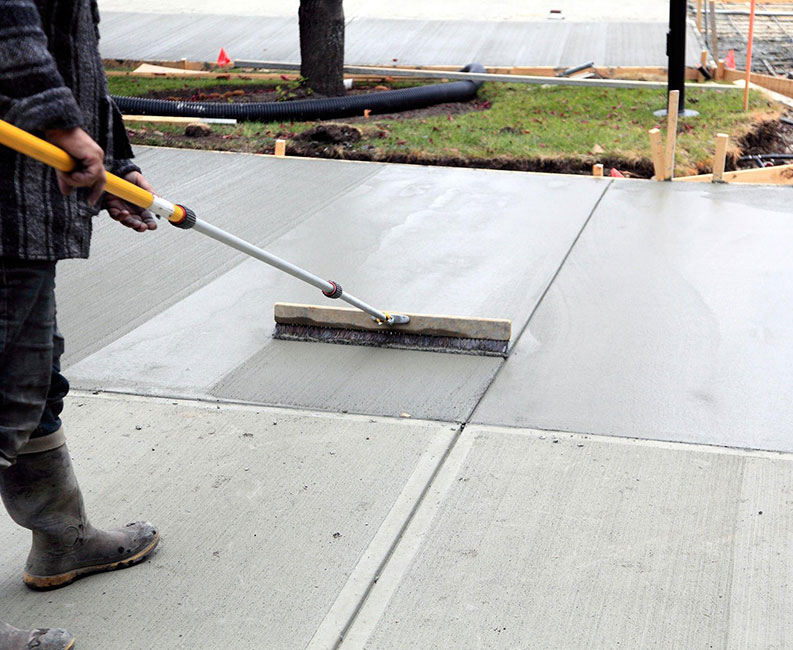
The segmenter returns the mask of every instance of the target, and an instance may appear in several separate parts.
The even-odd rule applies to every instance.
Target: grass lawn
[[[598,161],[627,170],[651,169],[648,130],[656,126],[665,131],[665,120],[653,116],[653,111],[666,105],[664,90],[605,88],[488,83],[481,88],[477,100],[460,112],[460,105],[411,113],[409,117],[395,115],[337,120],[361,129],[361,141],[325,149],[328,156],[426,162],[476,165],[487,160],[538,162],[573,161],[570,171],[584,171]],[[749,114],[742,112],[742,91],[726,88],[722,90],[688,90],[688,105],[700,112],[700,117],[680,119],[676,162],[678,176],[709,171],[715,148],[715,133],[729,133],[732,147],[760,122],[779,118],[781,106],[752,91]],[[276,137],[290,138],[317,123],[246,123],[229,126],[212,125],[212,138],[185,138],[184,125],[162,124],[130,124],[134,143],[252,152],[272,153]],[[184,97],[210,87],[279,90],[286,97],[297,87],[293,82],[199,79],[143,79],[127,77],[110,77],[111,94],[144,96],[150,92],[174,92]],[[391,88],[408,85],[388,83]],[[324,155],[319,148],[314,155]]]

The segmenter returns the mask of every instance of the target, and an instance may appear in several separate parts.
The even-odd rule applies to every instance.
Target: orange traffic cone
[[[725,59],[725,67],[729,69],[736,69],[735,54],[734,49],[731,49]]]
[[[231,63],[231,60],[228,56],[224,48],[221,48],[217,61],[217,66],[223,67]]]
[[[616,178],[625,178],[625,175],[615,168],[612,168],[610,172],[610,176]]]

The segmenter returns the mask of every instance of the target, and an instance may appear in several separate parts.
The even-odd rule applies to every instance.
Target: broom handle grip
[[[106,191],[130,203],[145,209],[151,208],[155,213],[169,219],[173,224],[183,228],[194,228],[213,238],[263,261],[321,289],[328,298],[340,298],[371,315],[380,322],[391,324],[395,322],[393,317],[370,306],[351,295],[343,293],[341,287],[318,277],[209,224],[197,219],[192,212],[186,215],[187,210],[182,206],[173,204],[113,174],[107,172]],[[0,143],[16,151],[65,173],[76,170],[79,163],[62,149],[0,119]]]
[[[62,149],[50,143],[4,121],[0,119],[0,143],[12,149],[58,170],[67,173],[75,170],[79,166],[78,162]],[[154,201],[154,195],[150,192],[108,172],[106,184],[106,191],[130,203],[145,209],[150,208]]]

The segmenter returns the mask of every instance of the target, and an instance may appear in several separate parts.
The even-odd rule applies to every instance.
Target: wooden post
[[[604,169],[604,165],[599,163],[593,165],[593,168],[592,172],[594,177],[603,177]]]
[[[286,140],[282,139],[277,139],[275,142],[275,156],[280,157],[284,157],[286,154]]]
[[[664,150],[662,141],[661,132],[657,127],[649,131],[650,142],[652,159],[655,173],[655,180],[660,181],[665,180],[665,167]]]
[[[749,87],[751,75],[752,61],[752,53],[754,26],[754,21],[756,4],[756,0],[751,0],[750,15],[749,30],[747,51],[746,72],[746,76],[744,92],[744,111],[748,111],[749,95]]]
[[[726,151],[729,137],[728,134],[718,133],[717,135],[716,150],[714,158],[712,181],[715,182],[723,182],[723,178],[726,160]]]
[[[671,179],[674,177],[675,155],[678,116],[679,96],[679,90],[674,90],[669,92],[668,109],[667,134],[665,157],[665,179]]]
[[[716,20],[715,5],[714,0],[709,0],[709,6],[710,10],[709,13],[710,21],[711,43],[712,49],[711,53],[716,62],[719,58],[719,53],[718,36]]]
[[[702,69],[707,69],[708,59],[708,51],[705,49],[701,51],[700,61],[700,65]],[[705,77],[702,72],[698,72],[698,82],[702,83],[705,81]]]
[[[696,24],[699,32],[703,32],[702,19],[702,4],[703,0],[697,0],[696,15]]]
[[[716,73],[716,80],[720,81],[724,79],[725,63],[724,59],[719,59],[717,68]]]

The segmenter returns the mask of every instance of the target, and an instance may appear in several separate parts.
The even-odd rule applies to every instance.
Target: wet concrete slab
[[[305,648],[329,615],[345,622],[371,582],[456,432],[446,424],[316,414],[143,399],[73,394],[65,415],[70,448],[92,522],[101,526],[119,526],[137,518],[147,517],[157,524],[163,537],[158,551],[145,564],[123,571],[93,576],[61,590],[44,593],[31,592],[20,581],[31,533],[16,527],[7,516],[0,518],[0,589],[3,594],[3,619],[21,626],[65,626],[76,636],[80,650],[139,650],[143,648]],[[348,604],[331,607],[342,593]]]
[[[526,21],[462,20],[455,16],[444,19],[398,19],[350,16],[347,21],[345,36],[345,63],[352,65],[463,65],[473,62],[494,66],[572,66],[593,60],[600,66],[665,66],[667,62],[665,47],[668,22],[611,22]],[[121,59],[215,61],[222,46],[232,59],[259,60],[300,63],[297,12],[290,16],[230,15],[199,13],[157,13],[107,11],[102,14],[100,47],[103,57]],[[700,48],[693,30],[689,32],[686,57],[689,65],[698,64]]]
[[[775,450],[793,451],[790,423],[793,419],[793,326],[788,315],[793,299],[793,225],[789,209],[789,193],[783,188],[708,185],[689,187],[634,182],[613,184],[474,417],[475,422]]]
[[[134,233],[103,216],[94,220],[94,233],[90,260],[66,261],[58,265],[59,321],[68,341],[65,362],[72,365],[138,326],[241,263],[246,256],[206,238],[161,223],[157,231],[144,234]],[[381,170],[378,166],[334,165],[323,168],[321,180],[312,174],[302,173],[307,168],[299,160],[235,154],[210,154],[198,151],[141,147],[136,149],[136,161],[161,195],[189,206],[205,219],[223,229],[233,229],[242,221],[246,221],[245,236],[256,245],[265,246],[316,213],[324,204],[347,193]]]
[[[542,175],[311,160],[287,161],[249,157],[241,163],[234,156],[204,153],[215,173],[244,164],[253,166],[221,195],[204,197],[198,215],[226,215],[217,225],[229,227],[239,236],[266,243],[272,252],[342,284],[352,294],[388,310],[512,319],[516,333],[522,329],[610,181]],[[64,319],[63,328],[83,348],[96,339],[114,339],[71,365],[67,372],[77,387],[149,394],[207,397],[308,408],[461,421],[467,417],[495,375],[500,359],[271,340],[274,302],[284,301],[323,304],[320,292],[252,259],[215,276],[196,270],[196,284],[186,295],[175,292],[144,322],[129,329],[111,286],[97,300],[107,318],[94,321]],[[273,184],[280,175],[313,179],[314,186],[303,185],[304,197],[287,194],[262,202],[256,179],[267,176]],[[160,250],[159,233],[150,238],[147,273],[156,279],[179,262],[181,254],[175,246]],[[268,218],[261,217],[274,202],[295,209],[294,223],[279,224],[281,235],[268,233]],[[87,295],[78,277],[60,287],[60,303],[79,305]],[[362,176],[341,192],[326,171],[340,166]],[[116,277],[126,266],[127,252],[119,249],[104,260],[106,277]],[[153,169],[156,186],[174,187],[179,176],[164,164]],[[178,238],[203,239],[199,234],[176,231]],[[175,164],[179,154],[164,151],[165,159]],[[196,176],[195,182],[210,186],[213,179]],[[91,274],[91,260],[79,268]],[[308,217],[300,206],[311,205]]]
[[[793,600],[790,542],[793,522],[787,502],[793,477],[793,457],[762,452],[747,452],[683,445],[470,425],[463,433],[340,647],[345,650],[433,649],[590,648],[679,648],[708,647],[720,650],[783,647],[793,629],[788,612]]]
[[[344,11],[347,19],[370,17],[375,18],[439,20],[452,18],[460,20],[519,21],[528,19],[545,21],[549,14],[548,4],[536,0],[491,0],[484,6],[480,0],[457,0],[452,7],[447,3],[428,3],[423,0],[403,0],[397,3],[378,0],[344,0]],[[624,0],[619,3],[593,3],[589,0],[556,0],[554,7],[560,9],[565,19],[584,22],[599,21],[649,21],[662,22],[668,20],[668,8],[662,3],[648,3],[644,0]],[[255,0],[229,0],[222,5],[225,12],[235,15],[292,16],[298,11],[293,0],[269,0],[265,3]],[[166,13],[218,13],[218,4],[211,0],[138,0],[135,5],[138,10],[157,14]],[[125,0],[98,0],[101,12],[128,11],[129,3]]]

